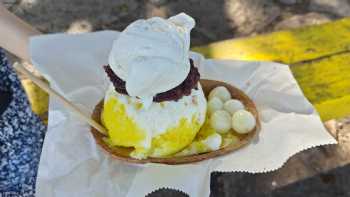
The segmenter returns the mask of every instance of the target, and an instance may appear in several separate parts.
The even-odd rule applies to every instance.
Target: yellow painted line
[[[293,73],[304,93],[311,102],[316,104],[322,102],[332,99],[339,98],[350,94],[350,53],[344,53],[346,54],[336,55],[322,60],[299,64],[290,67]]]
[[[293,30],[275,32],[268,34],[245,38],[227,40],[210,44],[206,46],[198,47],[194,47],[192,50],[199,52],[208,58],[227,59],[250,60],[264,60],[280,62],[290,64],[302,61],[309,60],[341,52],[350,50],[350,18],[346,18],[338,21],[316,26],[311,26]]]
[[[332,119],[340,118],[350,114],[350,95],[348,95],[343,97],[326,101],[314,105],[316,109],[320,115],[322,120],[324,121]]]
[[[345,54],[336,55],[319,60],[312,61],[310,62],[297,64],[291,67],[291,69],[306,97],[313,103],[324,121],[333,118],[338,118],[350,114],[350,52]]]
[[[22,79],[21,82],[25,91],[27,95],[33,111],[36,114],[41,117],[43,121],[47,121],[47,116],[49,100],[49,96],[46,92],[41,89],[28,79]]]

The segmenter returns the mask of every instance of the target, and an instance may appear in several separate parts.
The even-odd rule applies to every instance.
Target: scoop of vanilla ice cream
[[[166,19],[155,17],[145,20],[138,20],[130,24],[119,36],[114,42],[109,57],[109,64],[113,71],[122,79],[126,82],[126,90],[130,96],[136,96],[145,100],[151,100],[156,94],[167,91],[177,86],[183,82],[187,76],[190,70],[189,56],[190,38],[190,33],[195,24],[194,18],[182,13]]]

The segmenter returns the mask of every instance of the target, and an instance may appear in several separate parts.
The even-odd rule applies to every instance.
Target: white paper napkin
[[[268,172],[279,168],[294,154],[305,149],[321,145],[337,143],[334,139],[328,134],[313,107],[303,95],[291,73],[288,66],[270,62],[247,62],[227,60],[207,60],[197,53],[190,54],[199,68],[202,78],[219,80],[227,82],[241,89],[253,99],[261,116],[262,129],[258,139],[246,147],[228,155],[214,159],[193,164],[174,166],[170,166],[158,164],[136,165],[129,164],[113,159],[98,147],[89,131],[89,126],[67,111],[57,98],[50,97],[50,105],[48,131],[45,138],[37,180],[37,196],[41,197],[82,196],[88,197],[99,196],[111,197],[120,196],[132,197],[145,195],[160,188],[171,188],[183,191],[193,197],[209,196],[210,172],[215,171],[241,171],[253,173]],[[107,78],[102,68],[107,63],[108,55],[113,40],[117,38],[119,32],[109,31],[98,32],[77,35],[57,34],[34,37],[31,40],[31,50],[32,60],[37,69],[49,80],[52,87],[60,92],[90,114],[98,101],[103,98],[108,82]]]

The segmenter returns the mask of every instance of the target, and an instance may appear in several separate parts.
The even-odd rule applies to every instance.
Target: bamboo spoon
[[[38,86],[45,91],[51,96],[55,96],[61,100],[61,101],[64,105],[66,107],[72,111],[85,121],[92,127],[94,128],[100,133],[106,137],[107,133],[106,129],[97,122],[91,118],[90,117],[90,116],[81,111],[78,107],[65,98],[57,92],[51,88],[44,82],[40,79],[35,76],[20,64],[16,62],[13,66],[18,71],[22,73],[32,81]]]

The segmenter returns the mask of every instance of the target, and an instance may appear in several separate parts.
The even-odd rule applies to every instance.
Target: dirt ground
[[[146,1],[136,0],[1,0],[16,14],[44,32],[82,32],[106,29],[122,30],[131,22],[137,19],[155,16],[168,17],[176,14],[180,12],[184,12],[194,17],[197,23],[192,35],[192,45],[200,45],[215,41],[229,38],[246,36],[289,28],[293,28],[306,25],[318,24],[339,18],[350,14],[350,6],[348,1],[344,0],[309,0],[305,1],[299,0],[199,0],[188,0],[184,1],[176,0],[150,0]]]
[[[350,15],[350,0],[181,0],[98,0],[0,0],[14,13],[45,33],[61,32],[78,33],[107,29],[122,30],[131,22],[137,19],[155,16],[168,17],[181,12],[185,12],[195,18],[197,23],[191,35],[193,46],[203,45],[214,41],[254,35],[279,30],[299,27],[307,25],[319,24],[345,17]],[[252,196],[312,196],[350,196],[350,117],[341,120],[329,122],[329,126],[333,128],[334,134],[339,140],[340,144],[332,146],[311,149],[298,154],[288,161],[282,169],[271,173],[254,175],[243,173],[212,173],[211,197]],[[186,196],[186,195],[172,191],[161,190],[149,196]]]

